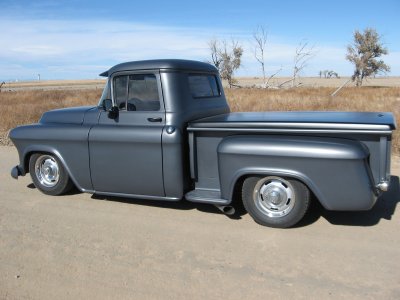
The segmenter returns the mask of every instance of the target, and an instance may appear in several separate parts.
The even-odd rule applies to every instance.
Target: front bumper
[[[15,178],[13,179],[18,179],[19,176],[23,176],[23,172],[21,170],[19,166],[16,166],[12,168],[11,171],[11,177]]]

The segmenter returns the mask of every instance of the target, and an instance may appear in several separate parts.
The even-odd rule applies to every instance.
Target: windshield
[[[102,94],[100,100],[98,104],[98,106],[102,106],[103,105],[103,101],[106,99],[111,99],[110,82],[108,78],[107,79],[107,80]]]

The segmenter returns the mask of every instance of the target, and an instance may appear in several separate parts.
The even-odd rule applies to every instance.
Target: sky
[[[293,68],[294,53],[300,42],[307,42],[315,54],[302,72],[301,76],[318,76],[319,70],[334,70],[342,76],[352,75],[353,67],[345,58],[347,45],[351,43],[354,31],[371,27],[377,30],[390,54],[382,58],[391,68],[390,76],[400,76],[400,0],[365,1],[297,1],[260,1],[256,0],[226,1],[209,0],[193,1],[156,0],[138,1],[131,0],[105,1],[64,0],[50,1],[0,0],[0,81],[23,80],[36,80],[40,74],[41,79],[98,79],[98,74],[121,62],[146,59],[169,58],[191,59],[203,61],[210,61],[209,40],[214,39],[230,41],[234,38],[243,48],[242,66],[237,72],[237,76],[261,76],[261,69],[254,57],[254,41],[252,36],[257,26],[263,26],[268,32],[265,60],[267,75],[282,69],[279,75],[288,76]]]

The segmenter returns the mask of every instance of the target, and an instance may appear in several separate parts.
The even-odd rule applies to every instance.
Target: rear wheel
[[[256,176],[250,177],[244,180],[242,191],[242,198],[244,206],[248,212],[257,223],[265,226],[281,228],[286,228],[294,225],[302,219],[308,209],[310,201],[310,194],[308,189],[304,184],[297,180],[291,179],[287,179],[275,176],[271,176],[263,177]]]
[[[30,158],[29,165],[29,169],[32,180],[35,186],[41,191],[45,194],[50,195],[60,195],[65,193],[72,189],[73,185],[72,181],[70,179],[68,174],[63,166],[57,157],[51,154],[35,153]]]

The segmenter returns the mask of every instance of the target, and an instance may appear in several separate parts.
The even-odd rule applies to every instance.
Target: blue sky
[[[303,72],[302,76],[316,76],[319,70],[332,69],[344,77],[352,74],[352,65],[345,60],[346,46],[351,42],[354,29],[376,28],[389,50],[389,55],[383,58],[392,68],[391,76],[400,76],[400,1],[250,1],[172,1],[124,1],[75,1],[20,1],[0,0],[0,24],[2,31],[0,38],[0,80],[32,80],[40,73],[42,79],[63,79],[96,78],[99,73],[120,62],[132,60],[160,58],[181,58],[205,61],[209,59],[208,41],[213,38],[238,40],[244,49],[243,66],[237,73],[241,76],[260,76],[259,66],[254,58],[252,47],[252,33],[258,25],[264,26],[269,33],[266,54],[267,74],[282,68],[281,75],[288,75],[292,67],[294,51],[300,41],[305,41],[314,46],[315,55]]]

